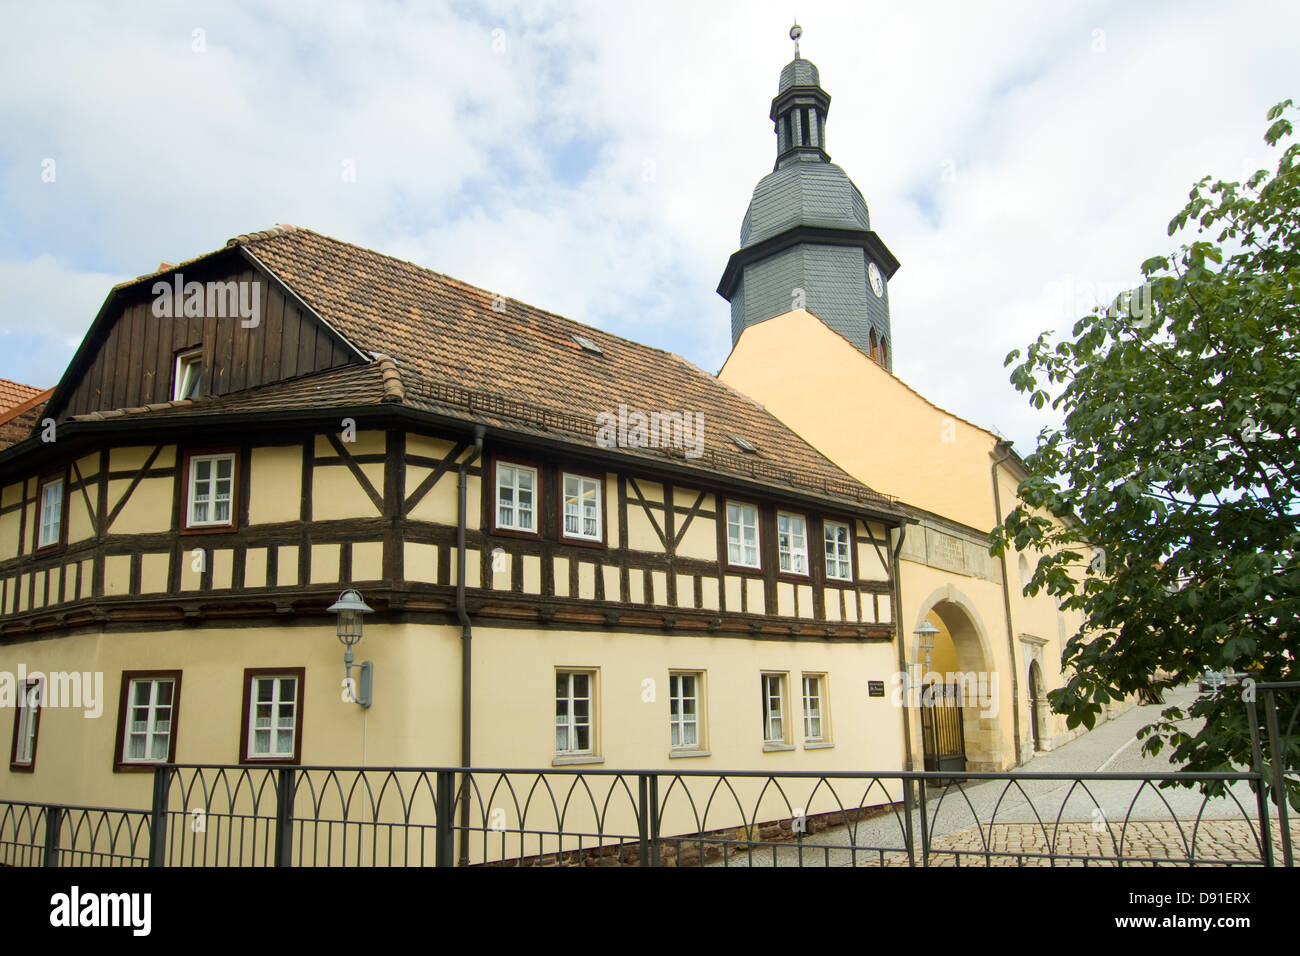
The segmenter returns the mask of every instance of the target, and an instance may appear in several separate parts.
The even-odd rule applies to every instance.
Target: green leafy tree
[[[1007,357],[1012,382],[1039,410],[1050,404],[1062,417],[1062,427],[1043,429],[1019,492],[1023,501],[994,533],[994,555],[1008,547],[1042,552],[1025,593],[1047,592],[1083,614],[1083,628],[1068,641],[1062,657],[1069,683],[1048,697],[1070,726],[1092,726],[1106,703],[1136,692],[1158,700],[1162,689],[1196,679],[1207,668],[1251,675],[1257,681],[1300,680],[1300,528],[1300,165],[1300,143],[1289,144],[1291,99],[1269,110],[1265,141],[1281,151],[1274,174],[1261,169],[1244,183],[1201,180],[1169,226],[1169,235],[1185,234],[1177,251],[1142,263],[1145,284],[1075,323],[1072,340],[1052,342],[1048,333]],[[1173,760],[1188,770],[1232,770],[1251,763],[1245,685],[1199,697],[1186,714],[1172,706],[1142,732],[1149,754],[1171,745]],[[1300,766],[1300,733],[1292,733],[1287,762]],[[1282,694],[1284,726],[1298,696]],[[1300,810],[1300,783],[1291,783],[1290,802]]]

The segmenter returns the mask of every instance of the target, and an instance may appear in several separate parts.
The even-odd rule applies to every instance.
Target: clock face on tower
[[[884,288],[884,279],[877,265],[873,262],[869,262],[867,272],[870,285],[877,298],[883,296]]]

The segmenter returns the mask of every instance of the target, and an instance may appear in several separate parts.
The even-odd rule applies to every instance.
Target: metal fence
[[[154,807],[147,811],[0,803],[0,862],[16,865],[286,866],[627,865],[968,866],[1292,865],[1290,844],[1271,820],[1261,776],[1252,772],[1203,774],[918,772],[881,774],[809,773],[628,772],[572,769],[344,768],[165,766],[156,769]],[[1160,785],[1176,780],[1226,785],[1222,797],[1167,789]],[[456,822],[461,800],[470,804],[469,827]]]
[[[1285,794],[1300,791],[1295,728],[1300,702],[1286,718],[1275,694],[1294,685],[1260,685],[1266,710],[1262,724],[1251,701],[1254,758],[1251,770],[1219,773],[851,772],[744,772],[577,769],[289,767],[164,765],[154,769],[152,805],[148,810],[55,806],[0,800],[0,863],[11,865],[305,866],[507,865],[512,866],[1012,866],[1293,865],[1293,833]]]

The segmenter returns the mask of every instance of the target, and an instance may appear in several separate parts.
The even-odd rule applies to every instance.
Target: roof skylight
[[[746,439],[734,435],[730,435],[731,440],[743,451],[750,454],[758,454],[758,448],[752,443]]]

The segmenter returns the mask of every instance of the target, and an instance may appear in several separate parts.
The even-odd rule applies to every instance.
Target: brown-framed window
[[[727,499],[725,503],[726,562],[729,567],[756,570],[761,569],[761,513],[757,504]]]
[[[114,762],[114,771],[147,770],[160,763],[174,762],[180,709],[181,671],[176,670],[123,671],[122,677]]]
[[[506,458],[494,458],[492,472],[492,525],[495,532],[536,537],[540,537],[541,469],[536,463]]]
[[[185,455],[183,472],[182,529],[191,532],[229,531],[238,528],[238,483],[240,479],[239,455],[236,449],[189,450]]]
[[[66,539],[67,488],[66,475],[62,473],[43,478],[38,484],[37,509],[34,550],[40,552],[55,549],[63,545]]]
[[[590,545],[604,545],[606,537],[605,475],[597,473],[562,467],[559,471],[560,501],[560,520],[559,537],[566,542]]]
[[[828,518],[822,521],[822,533],[826,580],[850,582],[854,580],[854,566],[853,525],[851,521]]]
[[[263,763],[296,764],[301,762],[302,709],[305,668],[245,668],[239,763]]]
[[[33,772],[35,768],[43,686],[39,677],[25,680],[21,688],[15,714],[11,747],[10,770],[16,772]]]
[[[775,515],[778,569],[781,574],[802,577],[810,577],[810,566],[808,540],[808,520],[806,515],[800,513],[778,510]]]

